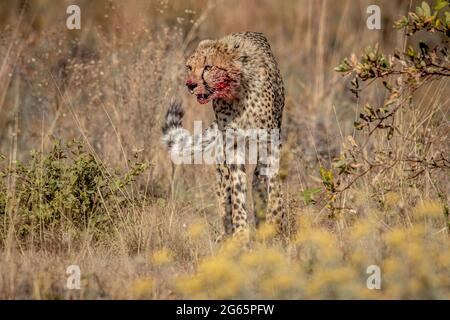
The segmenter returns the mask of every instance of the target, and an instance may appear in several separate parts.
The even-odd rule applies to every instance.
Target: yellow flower
[[[384,273],[390,275],[395,276],[395,274],[401,273],[402,269],[402,264],[399,259],[395,257],[390,257],[392,258],[385,259],[383,264],[383,268],[382,269]]]
[[[371,232],[371,226],[367,223],[357,223],[352,227],[350,235],[350,239],[353,241],[357,241],[363,238]]]
[[[193,239],[198,239],[204,232],[206,227],[204,222],[200,221],[195,221],[189,226],[188,231],[187,230],[189,236]]]
[[[172,260],[171,252],[167,249],[166,248],[162,248],[162,249],[157,251],[153,253],[152,260],[155,265],[159,266],[170,263]]]
[[[259,241],[266,241],[272,239],[276,234],[276,230],[273,224],[264,223],[257,231],[256,234],[256,239]]]
[[[244,266],[253,267],[266,267],[273,268],[278,265],[288,263],[283,255],[278,249],[269,247],[260,247],[254,251],[246,253],[241,256],[241,262]]]
[[[231,238],[225,240],[222,244],[219,250],[218,255],[220,255],[225,256],[230,258],[234,257],[239,254],[244,247],[239,239],[231,237]]]
[[[405,230],[403,229],[398,228],[391,230],[386,236],[386,240],[387,244],[396,247],[402,247],[407,241],[407,234]]]
[[[216,256],[200,263],[197,275],[201,280],[205,289],[209,291],[213,298],[220,299],[226,299],[233,298],[238,292],[243,285],[244,278],[246,273],[235,263],[226,257],[222,256]]]
[[[147,299],[151,298],[154,285],[153,279],[149,278],[142,278],[144,279],[139,279],[134,282],[132,288],[132,294],[133,298],[138,299],[143,299],[147,298]]]
[[[260,282],[260,287],[264,295],[270,297],[282,297],[283,293],[289,290],[297,289],[298,284],[297,277],[296,273],[286,269],[280,270],[272,274],[267,274],[257,280]]]
[[[415,211],[414,210],[415,215],[419,218],[424,218],[428,217],[433,218],[437,218],[443,216],[443,208],[441,204],[437,202],[425,201],[424,203],[417,207]]]
[[[400,195],[398,193],[394,192],[388,192],[385,196],[385,203],[387,207],[391,208],[396,207],[399,203],[401,199]]]

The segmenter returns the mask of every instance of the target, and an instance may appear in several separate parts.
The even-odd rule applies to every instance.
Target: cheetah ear
[[[234,49],[239,49],[241,47],[241,43],[240,39],[234,39],[234,40],[231,45],[231,48]]]
[[[216,41],[212,40],[202,40],[198,45],[199,47],[202,46],[210,45],[214,43]]]
[[[242,50],[242,43],[240,39],[233,39],[235,40],[228,44],[228,48],[237,53],[236,60],[242,63],[244,63],[248,62],[249,58],[247,54]]]
[[[249,61],[249,57],[243,49],[239,50],[240,47],[241,49],[241,41],[238,39],[235,40],[235,41],[230,44],[231,49],[235,50],[236,53],[237,51],[237,56],[236,58],[239,62],[244,63],[248,62]]]

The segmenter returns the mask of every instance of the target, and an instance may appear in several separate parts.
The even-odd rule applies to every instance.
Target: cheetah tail
[[[169,150],[171,148],[174,142],[174,139],[182,127],[182,122],[184,115],[184,110],[182,106],[181,102],[176,101],[172,101],[167,111],[165,116],[165,120],[164,124],[162,128],[163,137],[163,141]]]
[[[165,122],[162,128],[163,137],[163,141],[169,151],[171,152],[172,156],[181,157],[181,155],[189,157],[199,152],[203,152],[210,149],[207,148],[215,148],[220,141],[221,135],[216,121],[212,122],[209,127],[201,132],[196,133],[192,136],[187,130],[182,127],[182,123],[184,112],[182,105],[178,102],[172,102],[169,107],[165,117]]]

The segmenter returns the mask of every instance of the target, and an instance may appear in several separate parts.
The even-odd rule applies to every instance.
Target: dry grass
[[[386,53],[404,46],[404,34],[391,28],[393,21],[408,11],[409,1],[377,1],[382,8],[383,31],[372,31],[365,28],[366,7],[374,1],[335,1],[291,0],[280,2],[264,0],[236,1],[79,1],[82,11],[82,31],[68,31],[65,27],[65,8],[71,1],[33,0],[23,9],[20,1],[10,1],[0,8],[0,154],[5,154],[9,168],[30,158],[30,149],[45,151],[51,148],[52,136],[63,140],[82,139],[91,153],[108,164],[109,170],[129,171],[135,154],[151,166],[124,192],[132,204],[126,207],[113,204],[105,209],[116,213],[111,231],[97,238],[88,229],[73,235],[62,232],[47,243],[17,240],[18,223],[10,223],[0,238],[0,299],[89,299],[256,298],[405,298],[450,299],[450,260],[448,218],[443,213],[449,195],[448,171],[435,172],[410,180],[400,164],[391,170],[370,172],[352,185],[338,200],[343,209],[333,217],[321,203],[305,206],[299,191],[321,186],[319,167],[330,167],[332,159],[339,155],[350,135],[362,146],[365,138],[352,127],[364,100],[383,101],[382,91],[374,87],[357,101],[346,89],[346,81],[333,70],[342,58],[377,42]],[[183,89],[184,58],[200,39],[217,38],[232,32],[245,30],[261,31],[266,34],[279,62],[286,86],[282,172],[292,226],[292,238],[285,247],[272,239],[273,231],[265,228],[257,232],[249,250],[239,250],[233,242],[219,248],[213,241],[220,228],[215,199],[211,191],[214,187],[213,168],[195,165],[174,168],[161,144],[160,127],[166,107],[173,96],[183,99],[187,111],[186,126],[192,128],[193,119],[208,122],[213,118],[211,108],[199,106]],[[448,78],[424,87],[415,96],[416,109],[401,111],[397,122],[401,131],[427,132],[438,140],[428,154],[449,148],[448,113]],[[400,154],[420,153],[413,144],[398,140],[388,141],[381,133],[364,146],[364,154],[370,155],[382,150],[394,150]],[[80,265],[82,273],[82,290],[66,290],[66,267],[72,264]],[[366,268],[374,263],[382,269],[382,290],[368,290]],[[8,179],[4,192],[9,197],[17,198],[14,179]],[[6,215],[14,221],[16,213],[12,202],[7,204]]]

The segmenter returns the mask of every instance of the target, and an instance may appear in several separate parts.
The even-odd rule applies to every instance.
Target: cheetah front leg
[[[224,164],[219,164],[216,166],[217,188],[217,195],[219,203],[219,210],[221,219],[223,223],[223,233],[216,239],[216,243],[221,241],[232,234],[233,230],[232,215],[232,201],[231,194],[232,196],[231,179],[230,172],[228,167]]]
[[[249,228],[247,212],[246,206],[247,204],[247,185],[246,176],[245,165],[239,164],[241,165],[232,164],[228,166],[230,171],[231,185],[232,192],[231,196],[232,212],[232,230],[233,236],[237,237],[240,240],[247,242],[249,239]]]

